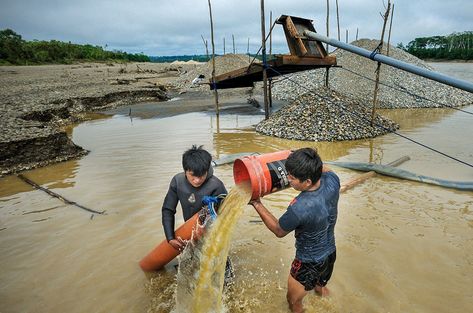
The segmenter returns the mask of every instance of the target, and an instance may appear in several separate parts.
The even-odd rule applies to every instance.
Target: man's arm
[[[163,203],[162,212],[162,222],[166,238],[169,244],[178,251],[182,251],[186,244],[184,240],[179,237],[175,238],[174,228],[175,226],[175,217],[177,204],[178,202],[176,181],[174,176],[171,182],[170,186]]]
[[[259,198],[258,200],[254,200],[249,203],[255,208],[255,209],[260,216],[267,228],[271,231],[278,237],[280,238],[285,236],[290,232],[288,232],[281,228],[278,221],[260,201]]]

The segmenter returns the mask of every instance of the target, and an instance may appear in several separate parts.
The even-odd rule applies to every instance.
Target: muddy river
[[[158,275],[144,275],[138,265],[139,260],[164,238],[161,222],[161,205],[171,177],[181,169],[181,154],[193,144],[204,145],[215,158],[242,152],[270,152],[307,146],[316,147],[324,160],[387,163],[406,155],[412,159],[399,167],[416,173],[455,181],[473,181],[473,168],[460,163],[392,134],[372,139],[332,143],[322,142],[300,142],[268,137],[255,133],[252,126],[264,118],[264,112],[242,104],[222,112],[218,120],[212,112],[188,113],[164,117],[136,117],[124,115],[96,115],[92,120],[70,128],[72,140],[91,152],[81,159],[25,172],[25,176],[73,201],[95,210],[106,210],[106,215],[92,214],[32,188],[14,176],[0,178],[0,309],[1,313],[20,312],[168,312],[173,308],[172,288],[175,271],[172,264]],[[470,312],[473,308],[473,193],[391,178],[378,175],[342,195],[339,204],[339,214],[336,230],[337,260],[330,285],[331,296],[323,299],[311,294],[304,300],[308,312]],[[236,277],[234,289],[223,300],[229,312],[288,312],[285,297],[288,270],[295,251],[293,234],[279,239],[266,229],[252,207],[246,206],[236,225],[229,253],[233,261]],[[384,110],[385,115],[401,124],[400,133],[473,165],[473,115],[450,109]],[[276,216],[282,215],[288,203],[297,193],[290,188],[265,197],[263,201]],[[473,64],[438,64],[438,70],[473,81]],[[230,189],[233,185],[232,164],[215,167],[215,173]],[[343,182],[360,173],[351,170],[333,167]],[[159,111],[159,104],[147,104],[147,110]],[[180,211],[176,223],[183,222]],[[472,105],[462,110],[473,112]]]

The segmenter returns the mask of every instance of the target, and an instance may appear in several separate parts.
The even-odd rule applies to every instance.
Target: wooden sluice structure
[[[316,32],[313,26],[312,20],[291,16],[283,15],[275,22],[282,25],[290,52],[290,55],[275,55],[273,59],[267,61],[267,76],[272,77],[291,73],[319,68],[331,67],[336,65],[336,57],[327,53],[320,41],[310,39],[304,36],[304,31]],[[223,74],[216,76],[214,84],[210,83],[210,88],[225,89],[229,88],[250,87],[254,87],[254,82],[263,80],[263,63],[253,63],[248,66]]]

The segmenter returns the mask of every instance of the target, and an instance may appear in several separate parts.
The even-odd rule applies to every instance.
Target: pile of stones
[[[378,108],[431,108],[451,106],[456,107],[473,104],[473,99],[469,93],[387,65],[381,65],[380,82],[378,97]],[[342,67],[331,68],[329,72],[329,87],[343,95],[368,103],[372,102],[374,90],[377,63],[371,60],[338,48],[334,53],[337,58],[337,64]],[[326,69],[317,69],[288,75],[280,78],[274,83],[272,91],[273,97],[278,99],[293,100],[310,90],[324,86]],[[433,70],[428,64],[397,47],[389,46],[389,56],[396,59],[427,69]],[[350,44],[372,51],[378,46],[379,41],[375,40],[361,39]],[[381,53],[386,54],[387,50],[385,46]]]
[[[371,127],[371,108],[365,105],[360,101],[348,98],[335,91],[324,88],[320,88],[310,93],[304,94],[291,103],[285,106],[275,113],[268,119],[261,122],[256,126],[256,131],[266,135],[295,140],[322,141],[333,141],[352,140],[366,138],[370,138],[394,131],[399,128],[399,125],[388,119],[376,114]]]
[[[175,83],[175,87],[185,91],[185,90],[206,91],[210,92],[209,84],[204,84],[196,86],[192,86],[192,80],[200,75],[205,75],[203,82],[208,83],[211,78],[212,70],[213,67],[212,60],[207,61],[209,62],[194,65],[191,69],[179,76]],[[216,70],[215,75],[224,74],[249,65],[251,61],[247,55],[237,54],[228,54],[215,57],[215,66]]]

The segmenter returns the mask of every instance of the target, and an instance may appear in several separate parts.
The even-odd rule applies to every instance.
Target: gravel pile
[[[453,106],[457,107],[473,104],[473,98],[470,93],[389,66],[382,64],[380,75],[380,83],[378,97],[379,101],[378,108],[419,108]],[[329,76],[329,87],[343,95],[371,104],[373,98],[375,74],[377,63],[365,58],[344,50],[338,49],[334,52],[337,58],[337,64],[343,68],[331,68]],[[318,88],[324,85],[325,68],[292,74],[281,78],[273,86],[272,93],[275,98],[283,100],[293,100],[310,90]],[[430,66],[421,60],[400,49],[390,46],[390,57],[424,68],[432,70]],[[379,45],[377,40],[362,39],[350,44],[372,51]],[[385,47],[382,54],[386,54]],[[297,82],[296,84],[290,80]]]
[[[399,125],[389,119],[376,115],[375,118],[375,127],[370,127],[371,113],[371,109],[360,102],[346,97],[334,91],[324,88],[320,88],[311,93],[306,94],[301,96],[293,102],[289,104],[270,116],[270,118],[259,123],[256,128],[257,132],[267,135],[296,140],[323,141],[331,141],[352,140],[366,138],[370,138],[394,131],[399,128]]]
[[[203,82],[208,83],[211,77],[212,69],[212,59],[206,63],[202,63],[199,65],[195,64],[194,67],[189,70],[185,73],[179,76],[175,83],[175,87],[184,90],[189,90],[210,91],[209,85],[205,84],[198,86],[191,86],[192,80],[202,74],[206,77]],[[247,55],[235,54],[227,54],[222,56],[217,56],[215,59],[215,66],[216,70],[215,75],[223,74],[249,65],[250,61]]]

